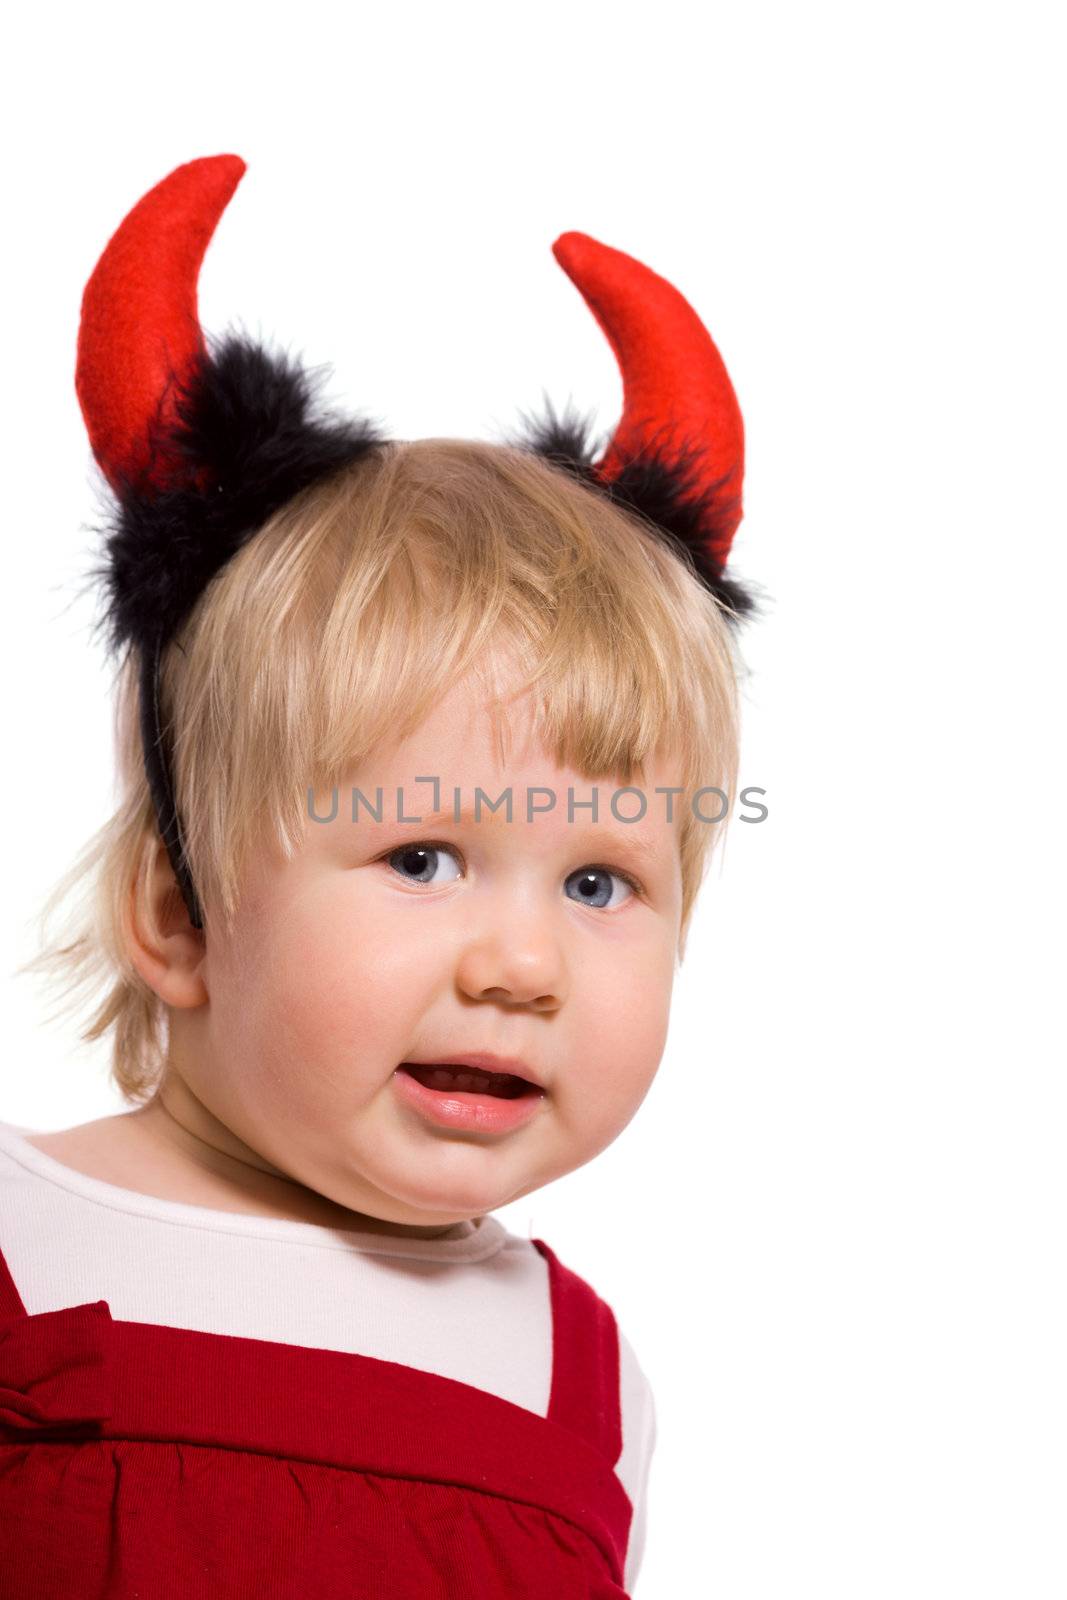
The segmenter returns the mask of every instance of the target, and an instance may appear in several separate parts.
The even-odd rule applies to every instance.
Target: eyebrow
[[[604,838],[604,848],[609,848],[617,844],[619,848],[630,848],[646,859],[653,859],[658,853],[656,842],[630,830],[625,822],[621,823],[615,818],[616,825]],[[447,822],[459,826],[466,824],[474,827],[485,821],[487,816],[476,817],[471,806],[464,806],[457,816],[453,807],[442,807],[421,816],[419,826],[429,826],[439,822]],[[577,836],[588,836],[593,829],[600,831],[611,826],[604,821],[594,821],[590,815],[584,814],[566,825],[575,829]],[[483,805],[482,809],[487,813],[489,820],[495,821],[498,815],[501,819],[501,825],[519,826],[528,824],[525,814],[512,818],[510,824],[502,808],[495,814]],[[540,815],[553,814],[546,811]],[[415,826],[404,822],[405,826]]]

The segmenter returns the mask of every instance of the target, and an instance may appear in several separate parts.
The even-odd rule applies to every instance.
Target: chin
[[[511,1195],[502,1192],[501,1186],[472,1175],[419,1173],[403,1174],[398,1172],[387,1177],[383,1173],[381,1186],[385,1194],[395,1203],[390,1220],[403,1224],[441,1226],[475,1218],[507,1202]]]

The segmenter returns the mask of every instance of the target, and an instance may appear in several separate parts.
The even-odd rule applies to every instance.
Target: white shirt
[[[147,1196],[80,1174],[26,1142],[36,1131],[0,1121],[0,1246],[28,1314],[104,1299],[115,1318],[354,1353],[430,1371],[486,1390],[544,1416],[548,1410],[552,1371],[552,1323],[547,1262],[530,1240],[511,1234],[493,1214],[458,1223],[437,1239],[395,1237],[221,1211]],[[614,1469],[634,1507],[624,1574],[625,1587],[632,1592],[643,1554],[648,1474],[656,1430],[652,1391],[631,1347],[619,1329],[622,1453]]]

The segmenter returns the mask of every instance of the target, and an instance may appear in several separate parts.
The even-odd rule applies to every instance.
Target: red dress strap
[[[610,1306],[597,1295],[588,1283],[561,1262],[551,1248],[540,1238],[531,1241],[548,1263],[553,1327],[553,1366],[548,1419],[581,1434],[615,1467],[623,1448],[620,1400],[620,1362],[617,1323]]]
[[[536,1238],[532,1242],[548,1263],[553,1333],[552,1373],[548,1420],[580,1435],[614,1468],[621,1454],[620,1363],[617,1324],[612,1310],[581,1277],[563,1264],[545,1241]],[[0,1324],[25,1318],[28,1314],[0,1248]]]
[[[0,1320],[27,1315],[26,1309],[17,1289],[1,1248],[0,1250]]]

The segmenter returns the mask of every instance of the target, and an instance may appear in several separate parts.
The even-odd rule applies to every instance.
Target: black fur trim
[[[311,483],[359,459],[385,439],[375,423],[313,414],[318,378],[283,353],[272,353],[243,335],[227,334],[204,353],[174,398],[178,422],[151,437],[152,458],[178,464],[174,476],[190,486],[156,489],[150,485],[151,466],[140,479],[119,484],[106,542],[106,560],[92,575],[104,581],[108,601],[103,622],[113,651],[129,641],[146,652],[172,639],[213,577],[272,513]],[[204,472],[205,487],[192,485],[193,471]]]
[[[630,459],[611,483],[606,485],[592,470],[603,449],[589,438],[594,419],[568,411],[557,418],[546,395],[543,416],[522,414],[521,431],[508,443],[538,455],[646,519],[681,558],[690,560],[699,578],[718,601],[729,621],[736,623],[757,610],[755,596],[735,578],[726,575],[724,565],[711,553],[711,544],[724,534],[736,518],[737,498],[725,492],[726,477],[701,490],[694,475],[706,451],[699,447],[659,448],[653,435],[641,456]]]

